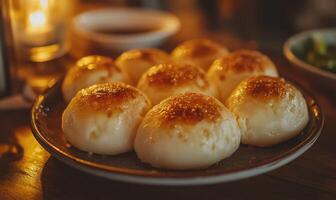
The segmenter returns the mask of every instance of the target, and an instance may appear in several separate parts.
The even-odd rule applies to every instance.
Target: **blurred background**
[[[298,0],[294,1],[288,0],[206,0],[125,0],[62,0],[54,2],[64,10],[55,10],[51,11],[55,16],[62,17],[62,13],[67,8],[68,15],[64,15],[65,23],[63,28],[57,27],[59,31],[69,27],[70,31],[69,42],[61,41],[63,50],[53,60],[42,62],[32,62],[18,55],[18,51],[27,51],[20,46],[15,46],[14,36],[22,31],[9,29],[15,25],[10,19],[11,9],[19,7],[25,1],[29,5],[37,0],[32,1],[22,0],[2,0],[2,10],[2,53],[3,57],[2,62],[4,67],[2,74],[13,74],[9,77],[14,77],[15,81],[11,81],[12,85],[19,85],[23,82],[27,82],[36,89],[43,88],[51,81],[63,75],[66,70],[76,59],[89,54],[101,54],[115,57],[120,53],[100,48],[74,34],[71,23],[74,16],[85,11],[111,7],[131,7],[155,9],[169,12],[177,16],[181,23],[180,31],[159,47],[170,51],[174,46],[182,41],[194,38],[206,37],[222,43],[232,50],[242,48],[248,48],[281,54],[283,44],[286,39],[295,33],[310,29],[336,27],[336,0]],[[21,87],[12,86],[12,92]],[[41,5],[48,0],[39,0]],[[32,41],[38,43],[38,36]],[[6,92],[0,92],[3,96],[8,92],[8,88]]]
[[[288,0],[210,0],[206,1],[200,0],[142,0],[112,1],[100,0],[96,1],[89,0],[82,0],[80,3],[88,4],[94,2],[98,5],[110,2],[119,6],[128,6],[143,7],[166,10],[174,13],[182,20],[182,36],[193,37],[202,36],[206,31],[217,32],[227,32],[233,34],[234,36],[248,40],[255,40],[262,46],[268,48],[275,48],[280,46],[285,39],[294,33],[304,30],[325,27],[331,27],[336,25],[336,1],[332,0],[298,0],[294,1]]]
[[[202,37],[206,36],[210,33],[221,33],[220,40],[227,42],[235,47],[235,40],[254,41],[261,47],[270,50],[280,50],[283,43],[287,38],[297,32],[310,29],[323,28],[336,26],[336,0],[298,0],[294,1],[288,0],[209,0],[200,0],[132,0],[80,0],[81,9],[91,9],[93,5],[97,7],[109,5],[114,6],[124,6],[141,7],[164,10],[176,14],[182,22],[181,30],[177,36],[178,39],[183,40],[189,39],[192,37]],[[76,10],[79,12],[83,10]]]

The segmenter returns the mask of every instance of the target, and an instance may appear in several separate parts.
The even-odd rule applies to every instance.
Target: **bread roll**
[[[131,79],[132,82],[135,86],[138,82],[138,81],[144,72],[148,70],[151,67],[155,65],[168,62],[169,58],[169,55],[165,52],[161,50],[152,48],[146,48],[144,49],[135,49],[127,51],[123,53],[117,58],[116,63],[124,72],[128,74]]]
[[[80,90],[70,102],[66,108],[62,116],[62,129],[67,140],[70,144],[81,150],[97,154],[114,155],[126,152],[133,149],[134,139],[137,129],[143,117],[150,107],[150,102],[141,91],[131,86],[121,83],[109,83],[99,84]]]
[[[135,141],[135,150],[141,161],[148,163],[155,167],[180,170],[185,169],[194,169],[205,168],[210,166],[233,154],[239,146],[240,142],[240,131],[234,116],[223,104],[213,97],[195,93],[187,93],[168,98],[152,108],[146,115],[138,129]]]
[[[98,83],[114,82],[118,82],[118,81],[122,82],[129,83],[130,81],[129,77],[125,74],[117,67],[112,59],[108,57],[94,55],[84,57],[77,61],[76,65],[69,70],[65,76],[62,86],[62,91],[64,97],[67,103],[73,98],[78,91],[82,89]]]
[[[309,119],[307,105],[305,100],[300,91],[283,79],[274,77],[260,76],[255,77],[251,77],[240,83],[230,95],[226,102],[227,107],[236,115],[242,134],[242,143],[263,147],[275,145],[298,135],[307,124]]]
[[[277,77],[278,75],[277,70],[273,62],[265,55],[259,52],[250,50],[238,50],[228,55],[218,59],[213,63],[209,70],[207,74],[207,78],[211,84],[213,84],[217,86],[219,98],[223,103],[230,94],[235,87],[243,80],[251,76],[264,75]]]
[[[206,71],[208,70],[212,62],[216,59],[228,54],[228,50],[223,46],[213,41],[206,39],[192,39],[194,40],[189,40],[184,42],[176,47],[172,52],[171,55],[173,60],[178,63],[185,63],[198,66],[202,68]]]
[[[185,64],[169,63],[171,64],[162,64],[154,66],[144,73],[139,82],[137,87],[147,95],[153,104],[153,105],[157,104],[162,100],[170,96],[182,93],[189,92],[196,92],[216,96],[216,89],[213,85],[212,87],[205,78],[205,74],[203,70],[198,67]]]

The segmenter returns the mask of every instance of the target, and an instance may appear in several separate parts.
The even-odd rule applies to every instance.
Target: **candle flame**
[[[38,11],[34,12],[30,14],[29,15],[29,24],[30,24],[32,28],[40,28],[44,26],[45,26],[46,22],[46,18],[45,14],[41,11]]]

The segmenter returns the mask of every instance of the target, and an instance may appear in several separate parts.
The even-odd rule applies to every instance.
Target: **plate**
[[[320,107],[314,98],[300,87],[296,85],[303,93],[307,102],[309,111],[309,123],[299,135],[292,139],[273,147],[265,148],[259,148],[246,145],[241,145],[239,149],[230,157],[204,170],[187,170],[183,171],[165,170],[155,168],[143,163],[139,160],[134,152],[125,153],[117,156],[104,156],[86,153],[70,146],[65,139],[61,129],[61,115],[66,106],[61,93],[61,80],[36,99],[32,109],[31,122],[32,132],[37,140],[50,154],[66,164],[89,173],[114,180],[144,184],[167,185],[194,185],[209,184],[232,181],[250,177],[265,173],[287,164],[302,154],[312,146],[319,136],[323,126],[324,118]]]

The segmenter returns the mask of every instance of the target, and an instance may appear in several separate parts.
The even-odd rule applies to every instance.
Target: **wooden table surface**
[[[304,75],[293,71],[282,58],[279,47],[278,51],[270,54],[279,66],[279,70],[287,77],[298,81],[315,95],[320,103],[325,114],[325,125],[320,137],[313,147],[300,157],[287,165],[269,173],[248,179],[227,183],[203,186],[187,186],[181,187],[140,185],[113,181],[87,174],[65,165],[49,155],[37,142],[32,135],[29,124],[30,116],[30,110],[0,111],[0,200],[15,199],[67,199],[71,200],[82,199],[170,199],[258,199],[336,199],[336,96],[333,92],[324,92],[321,88],[312,86],[312,81],[307,79]]]
[[[149,186],[117,182],[93,176],[77,170],[65,165],[49,155],[35,140],[29,126],[30,110],[0,111],[0,125],[1,129],[0,136],[0,200],[15,199],[117,199],[132,199],[140,197],[145,199],[183,199],[187,198],[198,199],[222,199],[226,198],[233,199],[260,198],[283,199],[336,199],[336,193],[336,132],[336,100],[334,94],[322,92],[318,89],[311,87],[303,76],[293,72],[282,63],[277,62],[281,72],[291,79],[296,79],[317,97],[325,113],[325,125],[321,136],[311,149],[293,162],[270,173],[240,181],[206,186],[176,187]]]

